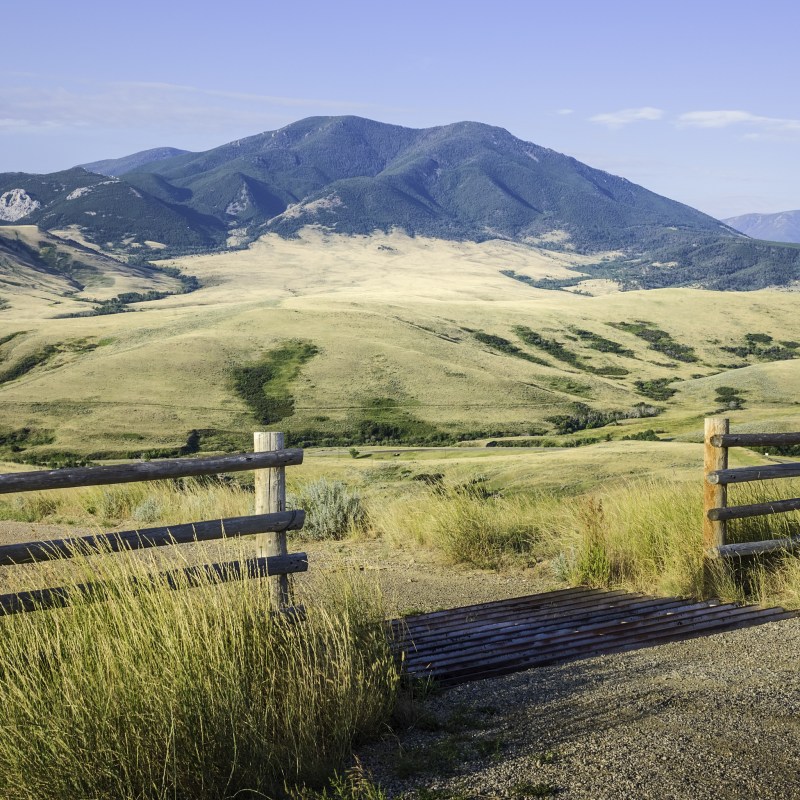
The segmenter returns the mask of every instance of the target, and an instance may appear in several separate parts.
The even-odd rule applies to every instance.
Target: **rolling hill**
[[[270,232],[290,238],[312,225],[347,236],[401,229],[412,235],[455,241],[506,240],[550,250],[597,256],[582,269],[596,278],[615,280],[626,289],[692,285],[720,289],[751,289],[790,284],[800,277],[800,250],[752,240],[707,215],[549,149],[518,139],[503,129],[469,121],[419,130],[352,117],[314,117],[202,152],[167,156],[166,149],[88,166],[124,174],[117,178],[102,177],[78,168],[43,177],[13,173],[0,175],[0,219],[33,223],[47,230],[69,230],[98,247],[140,258],[157,244],[173,255],[243,246]]]
[[[401,233],[337,236],[318,229],[303,229],[295,239],[269,234],[246,250],[186,257],[168,263],[199,278],[200,290],[129,304],[129,313],[74,317],[62,315],[87,304],[38,292],[11,296],[0,316],[0,457],[55,463],[80,457],[111,458],[177,454],[189,441],[204,451],[246,448],[253,429],[284,429],[292,441],[324,446],[428,444],[498,441],[517,435],[526,441],[567,447],[628,437],[697,440],[704,415],[722,410],[735,421],[778,430],[796,427],[800,340],[793,292],[718,293],[685,288],[621,292],[592,278],[575,291],[551,291],[513,278],[508,272],[536,281],[559,281],[592,263],[594,257],[544,250],[509,241],[456,242]]]
[[[81,238],[102,249],[131,253],[151,242],[186,249],[205,249],[213,247],[224,233],[224,226],[214,217],[203,216],[188,206],[166,202],[122,180],[92,173],[78,167],[65,171],[43,175],[20,173],[0,173],[0,222],[34,224],[46,231],[72,230]]]

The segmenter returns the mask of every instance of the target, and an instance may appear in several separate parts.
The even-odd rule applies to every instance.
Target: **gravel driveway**
[[[463,685],[422,701],[416,725],[360,752],[364,764],[392,796],[454,798],[491,797],[530,798],[534,797],[683,800],[742,798],[800,799],[800,620],[796,618],[738,631],[622,654],[601,657]]]

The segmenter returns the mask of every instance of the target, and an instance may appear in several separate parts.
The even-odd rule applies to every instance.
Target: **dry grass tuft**
[[[391,712],[397,677],[382,622],[385,613],[377,589],[349,575],[315,582],[315,595],[296,598],[306,606],[306,620],[272,614],[267,586],[259,580],[172,590],[164,582],[145,592],[130,579],[141,578],[148,566],[127,554],[77,559],[75,579],[106,582],[104,603],[79,599],[68,609],[35,612],[0,619],[0,699],[4,720],[0,730],[0,784],[4,800],[63,800],[86,797],[109,800],[200,800],[274,796],[289,785],[318,785],[343,764],[354,739],[376,730]]]

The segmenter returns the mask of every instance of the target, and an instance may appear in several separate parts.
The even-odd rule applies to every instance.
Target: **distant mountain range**
[[[729,226],[751,237],[761,239],[778,242],[800,243],[800,210],[794,210],[769,214],[760,214],[756,213],[746,214],[724,220]]]
[[[362,234],[399,227],[415,235],[461,240],[509,239],[541,247],[599,255],[591,273],[620,281],[626,288],[692,285],[723,289],[750,289],[800,280],[800,250],[750,240],[732,228],[700,212],[549,149],[516,138],[502,128],[469,122],[418,130],[352,117],[313,117],[197,154],[161,148],[47,175],[0,173],[0,221],[37,224],[45,230],[71,231],[104,249],[142,259],[148,248],[165,246],[159,256],[240,246],[270,231],[290,238],[306,225],[320,225],[342,234]]]

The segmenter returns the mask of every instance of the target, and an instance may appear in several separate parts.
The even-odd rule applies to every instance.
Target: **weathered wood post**
[[[286,510],[285,467],[254,470],[255,486],[255,514],[282,512]],[[286,531],[257,534],[256,539],[257,557],[266,557],[279,555],[284,556],[288,554]],[[284,449],[284,434],[280,432],[254,432],[254,452]],[[287,575],[278,575],[270,581],[273,601],[276,607],[282,609],[289,606],[289,580]]]
[[[708,514],[711,509],[727,507],[727,485],[722,483],[712,484],[708,481],[708,473],[720,470],[728,469],[728,448],[720,445],[715,445],[712,441],[712,437],[721,436],[729,434],[729,419],[721,417],[705,418],[704,451],[704,517],[703,524],[704,546],[706,551],[724,546],[726,542],[726,520],[710,520]]]

